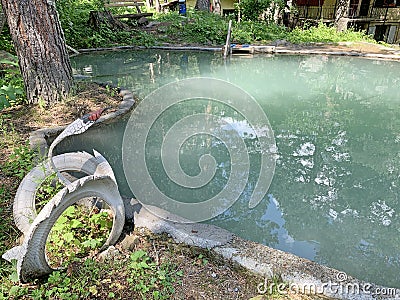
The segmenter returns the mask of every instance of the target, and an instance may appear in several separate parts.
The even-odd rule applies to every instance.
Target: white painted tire
[[[105,201],[109,206],[113,213],[113,226],[109,236],[102,248],[103,249],[109,245],[114,244],[118,239],[123,229],[125,218],[124,204],[118,190],[118,186],[113,178],[109,176],[100,175],[93,175],[84,177],[73,182],[69,188],[65,187],[52,198],[43,208],[34,220],[25,234],[25,238],[22,245],[13,248],[3,254],[3,258],[9,261],[13,259],[17,259],[17,270],[20,280],[25,282],[32,278],[39,277],[50,273],[54,270],[49,266],[45,250],[46,241],[51,229],[59,217],[67,208],[83,198],[91,196],[95,196]]]
[[[13,215],[15,224],[20,231],[25,234],[29,229],[33,221],[37,216],[35,199],[37,190],[46,178],[56,173],[51,166],[49,160],[46,160],[34,168],[24,177],[20,184],[15,196],[13,206]],[[76,172],[81,172],[87,175],[93,175],[98,168],[100,161],[92,155],[86,152],[75,152],[58,155],[53,157],[53,161],[57,169],[61,172],[71,171]]]

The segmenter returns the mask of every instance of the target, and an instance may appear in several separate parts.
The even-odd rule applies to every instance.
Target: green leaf
[[[8,278],[14,283],[17,283],[19,280],[18,275],[16,271],[15,271],[11,273]]]
[[[9,291],[9,293],[11,296],[15,296],[18,295],[19,290],[19,286],[12,286]]]
[[[70,206],[64,211],[63,215],[69,217],[73,217],[75,213],[75,208],[74,206]]]
[[[68,232],[64,234],[63,237],[65,240],[65,241],[69,243],[70,242],[74,239],[74,234],[72,232]]]
[[[4,95],[0,95],[0,109],[2,109],[10,106],[10,103],[9,102]]]
[[[6,59],[0,59],[0,64],[5,64],[14,66],[18,67],[18,65],[19,67],[18,62],[13,61]]]
[[[148,254],[145,251],[141,250],[136,250],[138,251],[133,252],[130,257],[131,260],[133,261],[137,261],[144,256]]]
[[[89,247],[93,249],[97,247],[100,243],[98,240],[94,239],[90,239],[85,241],[82,243],[82,246],[87,247]]]
[[[80,221],[76,219],[72,219],[70,223],[70,227],[73,228],[82,228],[83,226],[82,222],[80,222]]]
[[[68,220],[66,216],[65,215],[61,215],[58,219],[54,227],[57,228],[63,229],[62,228],[64,227],[66,226],[59,226],[65,224]]]

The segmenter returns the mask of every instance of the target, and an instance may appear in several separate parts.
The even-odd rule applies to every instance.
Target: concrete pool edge
[[[317,45],[313,46],[308,45],[308,46],[297,45],[294,47],[275,45],[249,45],[253,48],[254,52],[248,54],[266,54],[297,55],[320,55],[343,56],[357,57],[371,59],[400,60],[400,50],[395,50],[385,47],[380,50],[387,53],[379,53],[367,52],[359,50],[355,50],[350,47],[348,50],[336,49],[334,45],[327,44],[328,49],[322,49]],[[81,53],[87,53],[105,51],[132,50],[147,50],[145,49],[154,50],[177,51],[195,51],[222,52],[222,47],[185,46],[176,45],[154,46],[147,47],[141,46],[119,46],[103,48],[99,48],[77,49]],[[337,45],[341,46],[348,45],[345,43],[340,43]],[[332,50],[328,48],[332,46]]]
[[[224,229],[213,225],[198,223],[178,223],[159,218],[150,212],[134,199],[124,199],[127,210],[128,218],[133,218],[135,227],[144,227],[155,233],[167,233],[173,238],[175,242],[207,249],[213,253],[240,265],[249,271],[263,277],[266,281],[255,283],[260,294],[267,294],[274,281],[270,279],[277,276],[289,285],[290,293],[296,293],[327,297],[334,299],[366,300],[371,299],[400,299],[400,289],[386,287],[366,282],[350,276],[338,270],[324,266],[304,258],[254,242],[243,239]],[[175,221],[178,217],[159,208],[152,207],[151,211],[161,210],[164,217],[170,215]]]

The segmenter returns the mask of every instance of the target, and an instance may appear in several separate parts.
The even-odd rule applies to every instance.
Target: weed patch
[[[330,42],[335,43],[348,41],[349,42],[366,41],[364,42],[377,43],[373,39],[364,32],[356,31],[349,29],[342,32],[338,32],[335,27],[327,25],[323,23],[319,23],[317,27],[313,26],[308,28],[302,28],[296,27],[293,31],[289,32],[286,38],[289,41],[296,44],[315,42]]]
[[[91,251],[95,254],[97,249],[103,245],[107,238],[112,225],[112,216],[106,211],[97,211],[97,208],[91,208],[88,213],[88,209],[81,206],[69,206],[57,220],[52,229],[47,240],[46,247],[46,251],[50,264],[53,268],[57,267],[66,266],[70,263],[77,257],[84,257],[89,255]]]

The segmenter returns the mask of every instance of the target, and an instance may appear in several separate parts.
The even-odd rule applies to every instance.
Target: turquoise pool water
[[[167,83],[186,78],[201,76],[222,79],[237,85],[255,98],[266,114],[274,132],[277,148],[275,172],[271,186],[260,204],[253,209],[249,209],[247,196],[251,192],[259,175],[260,153],[253,129],[243,116],[228,107],[205,100],[189,101],[169,108],[151,128],[146,155],[150,172],[160,190],[182,202],[201,201],[221,190],[230,174],[229,155],[225,146],[215,138],[202,134],[186,140],[181,149],[180,164],[185,172],[193,176],[199,172],[198,162],[200,156],[206,153],[211,154],[217,162],[216,174],[210,183],[200,189],[186,189],[173,183],[166,174],[160,159],[160,145],[167,129],[184,116],[206,111],[224,117],[240,134],[248,147],[251,166],[248,182],[238,201],[228,210],[208,222],[225,228],[242,237],[286,251],[344,271],[350,275],[387,286],[400,287],[400,201],[400,62],[342,57],[314,56],[271,56],[235,57],[225,63],[219,54],[154,51],[122,51],[87,54],[74,57],[72,61],[74,70],[78,74],[92,76],[86,80],[107,81],[127,87],[142,97]],[[123,195],[132,195],[136,191],[130,191],[123,172],[121,152],[123,135],[127,119],[108,126],[95,129],[67,141],[58,148],[59,152],[96,149],[112,163]]]

